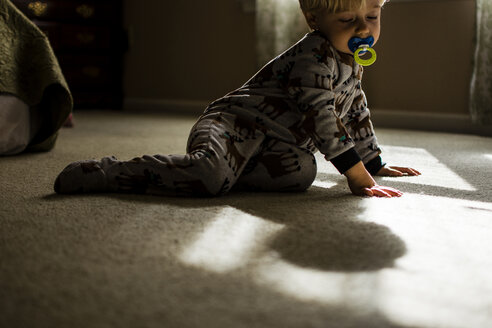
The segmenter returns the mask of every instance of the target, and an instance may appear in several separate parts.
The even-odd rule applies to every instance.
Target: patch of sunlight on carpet
[[[423,175],[413,177],[409,176],[401,177],[383,177],[383,180],[395,181],[409,183],[434,186],[469,191],[476,191],[476,189],[426,150],[421,148],[389,146],[381,146],[384,152],[384,156],[383,161],[387,162],[389,166],[396,166],[411,167],[420,171]]]
[[[337,183],[329,181],[322,181],[317,179],[311,184],[314,186],[326,189],[329,189],[337,185]]]
[[[396,261],[395,267],[372,272],[333,272],[300,267],[285,261],[275,252],[266,253],[257,266],[255,280],[259,284],[303,301],[312,301],[320,303],[342,305],[360,313],[382,312],[393,323],[405,326],[458,328],[483,327],[492,320],[492,314],[489,310],[492,305],[492,285],[488,278],[492,268],[492,244],[488,241],[492,231],[492,203],[481,202],[412,194],[406,194],[401,198],[384,199],[370,198],[362,199],[363,210],[358,219],[386,226],[406,243],[407,253]]]
[[[395,269],[383,270],[379,276],[379,287],[375,294],[380,310],[396,323],[422,327],[446,327],[450,328],[485,327],[492,319],[492,284],[489,278],[492,267],[492,245],[489,241],[492,233],[492,203],[410,194],[405,194],[402,198],[382,199],[367,198],[363,200],[365,211],[360,215],[360,219],[384,225],[388,227],[406,243],[407,253],[397,261]]]
[[[331,272],[301,267],[282,260],[276,253],[272,252],[263,257],[256,271],[255,279],[257,283],[266,287],[271,288],[300,300],[347,307],[357,311],[371,312],[373,309],[372,305],[373,292],[378,279],[377,273],[371,272],[352,273],[348,274],[343,272]]]
[[[257,252],[259,247],[265,244],[267,239],[282,229],[283,225],[267,221],[226,205],[208,225],[203,232],[197,237],[196,241],[184,250],[180,257],[183,262],[190,265],[201,267],[209,271],[220,273],[227,272],[241,267],[247,263],[251,256]]]
[[[224,207],[190,246],[181,253],[181,261],[219,274],[246,267],[255,283],[301,301],[337,305],[354,310],[354,313],[381,313],[394,324],[404,326],[457,328],[484,327],[492,321],[492,284],[489,278],[492,267],[492,245],[489,241],[492,234],[492,203],[406,193],[403,197],[389,199],[361,198],[361,210],[356,219],[385,226],[405,243],[406,253],[395,261],[395,267],[367,272],[341,272],[303,267],[287,261],[274,251],[268,248],[269,243],[285,226],[259,218],[228,206]]]

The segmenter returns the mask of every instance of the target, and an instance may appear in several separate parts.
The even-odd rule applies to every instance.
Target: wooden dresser
[[[42,30],[46,33],[51,43],[73,95],[75,108],[121,108],[123,95],[122,86],[123,55],[127,47],[127,38],[122,26],[122,0],[43,0],[39,1],[19,0],[10,0]]]

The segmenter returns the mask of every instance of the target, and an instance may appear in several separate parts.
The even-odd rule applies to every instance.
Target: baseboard
[[[123,109],[128,111],[137,112],[151,112],[168,113],[188,115],[199,116],[211,102],[205,101],[184,100],[178,99],[163,99],[141,98],[125,98],[123,104]]]
[[[492,136],[492,126],[484,126],[473,124],[469,115],[463,114],[449,114],[401,111],[393,110],[373,109],[371,112],[373,122],[376,127],[387,128],[417,130],[478,135],[485,136]],[[172,99],[125,98],[124,103],[124,109],[129,111],[138,112],[150,112],[167,113],[199,116],[204,110],[210,102],[203,101]]]
[[[371,112],[372,121],[376,127],[402,129],[417,130],[466,134],[471,134],[485,136],[492,136],[492,126],[485,126],[473,124],[469,115],[463,114],[444,114],[438,113],[416,112],[400,111],[373,109]]]

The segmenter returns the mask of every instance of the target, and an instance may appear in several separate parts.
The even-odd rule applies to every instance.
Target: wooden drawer
[[[110,28],[103,26],[89,26],[68,24],[64,24],[35,20],[36,25],[47,35],[55,51],[60,50],[75,50],[79,49],[96,50],[109,50],[115,42],[115,38]]]
[[[122,96],[121,92],[115,90],[109,89],[99,89],[101,90],[89,91],[75,91],[72,93],[75,105],[75,108],[121,108],[122,104]]]
[[[115,73],[119,68],[111,57],[108,56],[86,55],[60,55],[59,58],[60,65],[66,77],[70,88],[80,88],[108,86],[116,83],[120,83],[119,76]]]
[[[29,17],[44,20],[52,20],[76,22],[107,23],[116,22],[120,20],[121,16],[121,10],[116,1],[104,0],[106,1],[84,0],[71,1],[63,0],[41,0],[37,1],[31,0],[13,0],[14,4]]]
[[[25,14],[47,35],[49,39],[74,98],[75,108],[88,107],[106,108],[105,107],[120,108],[122,101],[122,68],[123,54],[127,48],[127,38],[122,26],[122,0],[10,0]]]

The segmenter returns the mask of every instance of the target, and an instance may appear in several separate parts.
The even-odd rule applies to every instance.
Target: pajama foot
[[[100,192],[107,191],[107,178],[100,161],[92,160],[88,160],[84,161],[80,161],[72,163],[65,168],[58,176],[55,182],[54,189],[56,193],[65,194]]]

